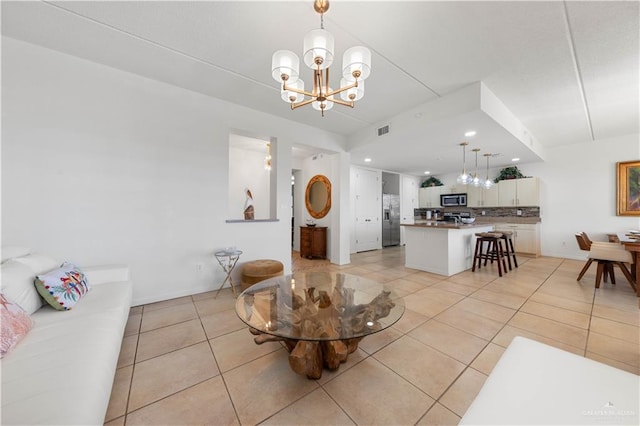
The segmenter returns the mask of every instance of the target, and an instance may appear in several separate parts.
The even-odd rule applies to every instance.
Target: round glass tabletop
[[[240,319],[252,328],[260,332],[292,340],[327,341],[360,338],[388,328],[400,319],[404,312],[404,301],[386,286],[362,277],[341,273],[315,271],[271,278],[249,287],[237,298],[235,310]]]

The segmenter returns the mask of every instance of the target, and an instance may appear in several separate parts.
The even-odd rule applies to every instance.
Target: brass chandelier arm
[[[308,100],[294,104],[294,108],[308,104],[316,100],[320,96],[327,98],[329,97],[358,86],[357,80],[353,83],[335,90],[333,90],[325,94],[324,94],[321,86],[319,91],[318,87],[315,83],[313,92],[306,91],[287,86],[286,80],[283,80],[283,91],[288,91],[300,94],[312,98]],[[351,107],[353,108],[355,104],[353,101],[344,101],[337,99],[333,99],[330,101],[338,104]],[[321,79],[321,72],[315,75],[319,79]]]
[[[342,92],[346,90],[348,90],[352,88],[358,87],[357,80],[355,82],[344,87],[334,90],[326,94],[327,97],[330,96],[341,93]],[[333,102],[337,102],[334,98]]]
[[[291,108],[292,110],[297,108],[300,107],[310,104],[316,100],[315,98],[313,98],[297,103],[291,103]]]
[[[332,102],[345,106],[347,106],[353,108],[354,108],[355,102],[351,101],[346,101],[335,99],[333,99]]]
[[[283,90],[286,91],[294,92],[296,93],[315,98],[317,95],[314,94],[303,90],[295,89],[297,88],[288,87],[286,84],[286,82],[283,82]]]

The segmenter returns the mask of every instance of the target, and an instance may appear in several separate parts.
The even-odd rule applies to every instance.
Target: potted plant
[[[511,166],[505,168],[501,170],[499,176],[493,182],[497,183],[501,180],[517,179],[526,177],[520,171],[517,166]]]
[[[443,183],[437,178],[432,176],[425,180],[421,185],[421,187],[425,188],[426,187],[443,186]]]

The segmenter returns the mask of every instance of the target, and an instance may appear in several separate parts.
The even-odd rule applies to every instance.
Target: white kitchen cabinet
[[[499,204],[499,197],[497,185],[493,185],[490,189],[483,189],[483,207],[497,207]]]
[[[539,182],[539,178],[531,178],[525,178],[517,180],[517,202],[519,206],[540,206]]]
[[[540,256],[540,223],[532,224],[498,223],[495,223],[495,229],[497,232],[504,231],[511,231],[514,244],[514,249],[517,253],[536,256]]]
[[[419,207],[418,193],[419,179],[412,176],[401,175],[401,223],[414,223],[414,209]]]
[[[431,187],[419,188],[419,208],[437,208],[441,207],[440,200],[440,196],[442,193],[444,186],[435,186]]]
[[[539,206],[539,179],[534,177],[529,178],[523,178],[519,179],[503,180],[498,183],[498,202],[500,207],[529,206]]]
[[[470,185],[467,191],[467,207],[482,207],[483,196],[482,191],[483,188]]]
[[[481,187],[476,187],[469,184],[467,191],[467,207],[494,207],[498,206],[498,190],[496,185],[495,185],[488,189]]]

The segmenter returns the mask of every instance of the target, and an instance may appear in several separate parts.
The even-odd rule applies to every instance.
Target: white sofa
[[[460,425],[569,425],[640,424],[640,376],[633,374],[526,338],[515,337],[496,365],[479,393],[461,420]]]
[[[34,424],[94,425],[103,424],[109,401],[121,344],[132,298],[132,287],[127,266],[104,266],[100,267],[82,268],[91,287],[90,291],[69,311],[58,311],[45,304],[32,314],[33,327],[28,333],[1,361],[2,377],[2,392],[1,425]],[[9,273],[10,269],[22,271],[16,264],[16,259],[10,260],[4,259],[1,266],[3,279],[3,292],[13,285],[12,292],[16,293],[16,284],[4,280],[16,280],[16,273]],[[34,276],[42,272],[42,256],[35,262],[28,262],[31,255],[21,256],[31,268]]]

